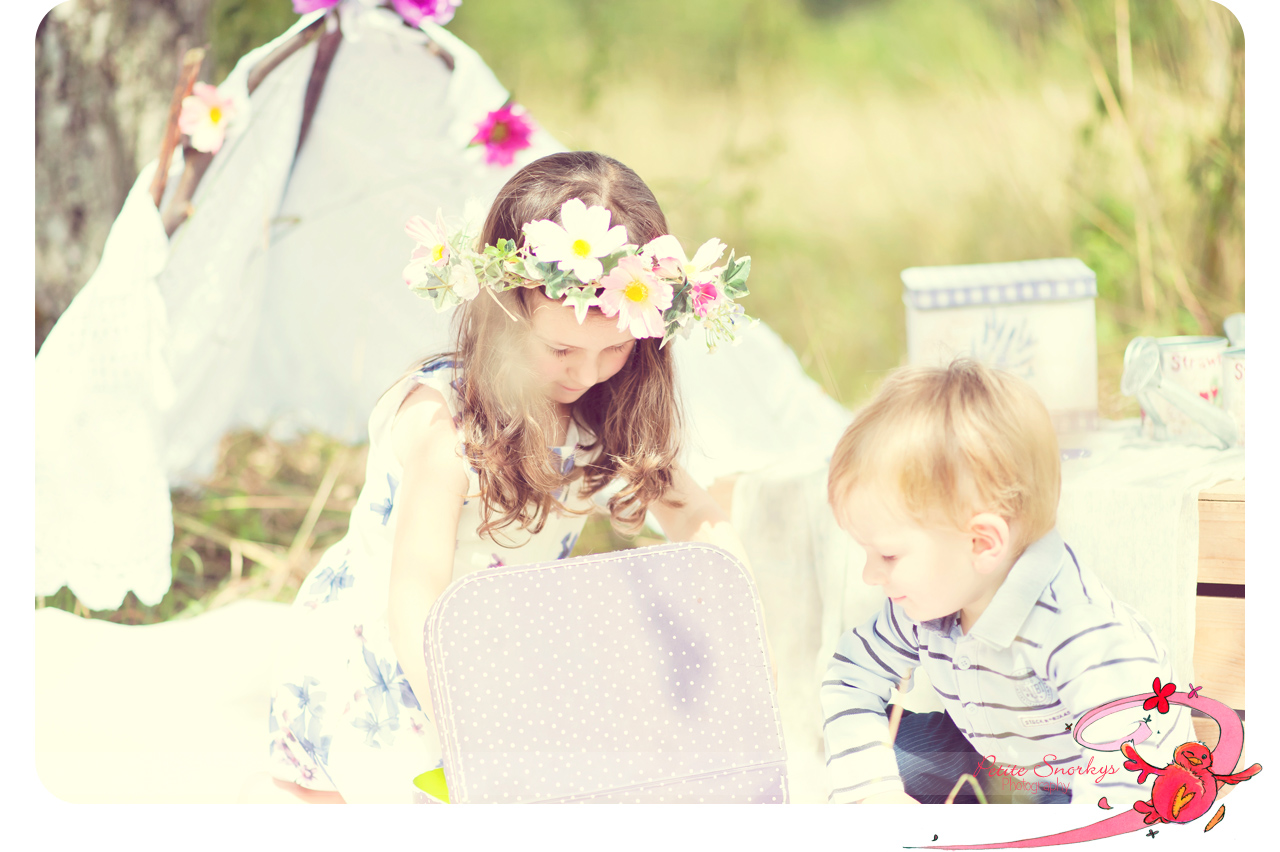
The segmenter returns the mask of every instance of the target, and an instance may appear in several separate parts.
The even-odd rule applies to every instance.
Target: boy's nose
[[[868,556],[867,560],[864,566],[863,575],[864,582],[874,586],[883,585],[886,581],[888,576],[888,572],[878,560]]]

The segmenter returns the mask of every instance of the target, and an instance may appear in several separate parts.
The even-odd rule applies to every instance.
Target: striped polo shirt
[[[1091,571],[1081,567],[1056,530],[1026,547],[978,621],[964,634],[957,614],[918,623],[889,600],[873,620],[841,636],[821,689],[831,802],[853,802],[880,793],[904,790],[888,735],[886,707],[894,688],[916,667],[922,666],[947,713],[978,753],[1002,764],[1028,767],[1024,779],[1070,786],[1073,802],[1095,804],[1102,795],[1121,807],[1146,798],[1148,785],[1136,785],[1137,773],[1123,769],[1121,754],[1081,749],[1070,729],[1088,710],[1113,700],[1150,691],[1155,677],[1167,684],[1174,679],[1170,657],[1145,620],[1129,606],[1115,599]],[[1169,762],[1174,747],[1192,739],[1189,713],[1173,704],[1166,715],[1138,708],[1095,723],[1087,734],[1091,742],[1127,735],[1147,715],[1153,716],[1150,738],[1137,749],[1157,767]]]

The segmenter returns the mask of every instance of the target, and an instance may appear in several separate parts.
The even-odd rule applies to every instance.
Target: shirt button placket
[[[957,672],[956,676],[960,694],[967,697],[976,697],[978,693],[976,686],[976,677],[977,673],[974,669],[974,664],[968,654],[962,652],[953,659]],[[968,718],[970,731],[980,732],[984,730],[982,708],[973,703],[965,702]]]

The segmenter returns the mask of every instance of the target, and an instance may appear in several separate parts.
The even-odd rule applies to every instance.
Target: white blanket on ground
[[[50,607],[35,612],[36,690],[35,758],[40,781],[57,797],[72,803],[232,803],[249,774],[265,769],[267,749],[267,714],[274,649],[283,637],[287,604],[241,601],[193,618],[146,626],[125,626],[81,618]],[[759,575],[761,593],[770,612],[769,630],[779,669],[779,686],[796,683],[795,667],[807,668],[814,652],[800,634],[816,615],[816,601],[778,597],[789,581],[785,577]],[[820,749],[793,740],[794,695],[781,706],[792,802],[825,802],[827,790]]]
[[[267,712],[274,644],[278,639],[287,605],[243,600],[198,617],[147,626],[125,626],[81,618],[51,607],[35,612],[35,747],[37,771],[47,790],[67,802],[138,803],[234,803],[243,782],[262,763],[266,750]]]

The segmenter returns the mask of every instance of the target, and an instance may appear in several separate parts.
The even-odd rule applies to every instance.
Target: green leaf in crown
[[[575,277],[561,269],[555,269],[544,277],[542,284],[548,298],[555,299],[561,298],[569,286],[579,283]]]
[[[721,278],[724,294],[732,300],[749,294],[746,283],[750,273],[751,261],[750,256],[745,256],[735,261],[731,251],[729,260],[722,273]]]

